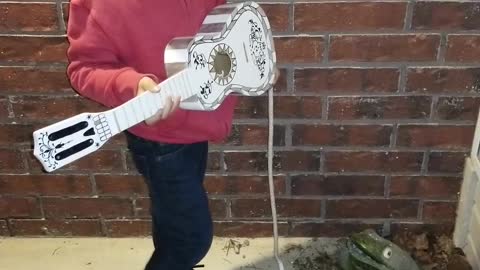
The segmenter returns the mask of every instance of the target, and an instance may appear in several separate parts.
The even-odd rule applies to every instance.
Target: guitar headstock
[[[83,113],[35,131],[33,134],[34,144],[34,156],[39,160],[43,167],[47,172],[51,172],[88,154],[100,148],[112,135],[112,130],[104,113]]]

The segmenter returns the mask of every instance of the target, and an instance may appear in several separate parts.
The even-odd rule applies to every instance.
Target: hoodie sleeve
[[[67,69],[67,74],[74,89],[82,95],[106,106],[111,107],[117,106],[127,101],[136,95],[139,80],[144,76],[148,76],[158,83],[158,78],[151,74],[142,74],[130,67],[122,65],[119,55],[111,41],[92,15],[88,9],[80,5],[71,3],[70,7],[67,31],[67,37],[70,45],[67,51],[67,55],[69,62]]]

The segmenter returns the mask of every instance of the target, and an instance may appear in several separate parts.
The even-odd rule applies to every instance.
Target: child
[[[208,253],[212,239],[212,222],[208,206],[208,201],[203,185],[208,153],[208,141],[222,141],[230,132],[236,98],[230,95],[217,110],[209,112],[183,110],[179,108],[178,98],[172,97],[165,109],[150,119],[129,129],[126,133],[128,145],[137,168],[146,180],[151,201],[152,231],[154,251],[146,266],[145,270],[190,270]],[[163,56],[166,45],[175,36],[194,36],[201,25],[204,18],[214,7],[226,1],[219,0],[71,0],[67,33],[70,44],[68,51],[69,64],[67,72],[73,87],[83,96],[109,107],[115,107],[144,92],[150,90],[158,83],[166,78]]]

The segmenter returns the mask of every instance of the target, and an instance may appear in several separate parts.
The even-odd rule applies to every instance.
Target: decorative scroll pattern
[[[51,141],[48,137],[49,133],[41,133],[39,142],[38,143],[40,154],[42,159],[45,164],[48,164],[48,167],[52,169],[56,169],[59,163],[55,160],[55,156],[58,150],[62,149],[65,145],[65,144],[61,142],[57,144]]]

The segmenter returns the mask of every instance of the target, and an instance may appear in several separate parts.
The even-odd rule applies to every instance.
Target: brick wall
[[[471,2],[423,1],[334,1],[322,2],[278,1],[274,3],[262,3],[273,25],[282,75],[275,90],[275,181],[281,236],[336,236],[366,227],[391,229],[414,228],[451,229],[460,185],[463,162],[472,140],[474,123],[480,101],[480,4]],[[65,75],[66,56],[65,21],[68,17],[68,2],[46,0],[41,3],[26,1],[0,1],[0,235],[48,235],[117,236],[149,234],[148,201],[145,186],[133,167],[122,136],[118,136],[99,151],[54,173],[44,174],[32,155],[31,134],[35,129],[85,111],[101,111],[105,109],[74,94]],[[267,138],[267,97],[246,97],[238,106],[233,133],[226,143],[212,145],[206,183],[216,224],[216,234],[227,236],[270,236],[272,227],[268,192],[266,148]]]

